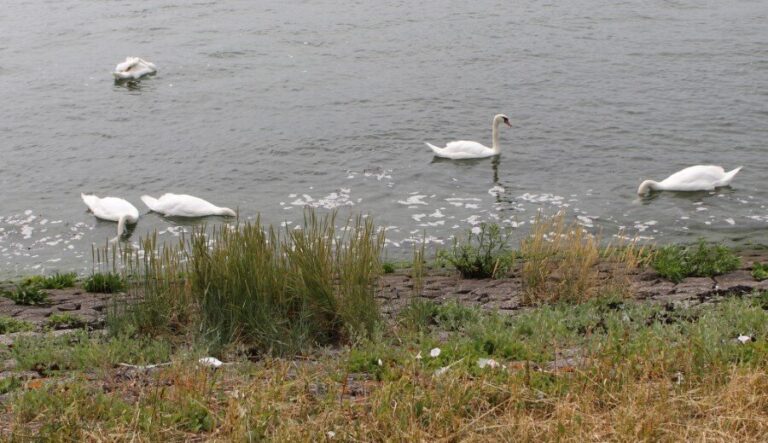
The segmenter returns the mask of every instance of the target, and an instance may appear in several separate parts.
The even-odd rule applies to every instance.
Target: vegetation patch
[[[57,313],[49,316],[47,319],[45,324],[47,328],[54,329],[67,329],[84,328],[88,324],[83,319],[70,313]]]
[[[31,323],[22,320],[18,320],[11,317],[4,316],[0,316],[0,334],[6,334],[18,332],[29,331],[34,330],[34,325]]]
[[[123,291],[126,286],[123,277],[117,273],[112,272],[108,273],[96,273],[86,278],[83,282],[83,286],[86,291],[96,293],[115,293]]]
[[[497,224],[482,223],[479,227],[479,232],[468,231],[466,239],[455,238],[451,249],[447,251],[441,251],[441,258],[447,261],[460,273],[463,278],[490,278],[503,276],[508,270],[514,261],[514,253],[508,247],[509,231],[504,229]]]
[[[752,269],[752,275],[755,280],[762,281],[768,279],[768,264],[762,264],[758,262],[754,262]]]
[[[335,213],[320,217],[308,210],[302,229],[264,227],[259,222],[242,224],[238,229],[221,228],[210,234],[201,229],[193,233],[185,244],[157,251],[152,240],[145,242],[141,253],[127,262],[135,267],[129,273],[137,276],[135,291],[141,302],[123,306],[113,313],[112,325],[127,323],[141,332],[168,333],[185,331],[200,335],[207,342],[217,347],[237,343],[250,348],[249,352],[284,355],[302,352],[314,346],[344,343],[357,337],[370,335],[380,321],[379,309],[374,298],[376,280],[381,272],[380,258],[384,239],[382,230],[377,230],[370,219],[354,218],[340,232],[335,226]],[[186,281],[180,281],[178,275],[186,275]]]
[[[77,274],[73,272],[71,273],[55,273],[54,275],[46,276],[39,275],[28,277],[23,280],[22,284],[26,286],[35,286],[42,289],[61,289],[75,286],[77,279]]]
[[[740,265],[740,260],[730,249],[723,245],[709,245],[702,239],[695,245],[686,246],[676,245],[667,245],[656,251],[652,263],[653,268],[663,276],[676,283],[687,277],[711,277],[733,271]]]
[[[4,291],[3,296],[4,296],[12,300],[19,305],[44,305],[48,303],[48,293],[36,285],[18,284],[14,290]]]

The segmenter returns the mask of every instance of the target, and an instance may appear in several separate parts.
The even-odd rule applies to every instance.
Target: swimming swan
[[[445,148],[439,148],[427,142],[426,145],[432,149],[436,156],[452,159],[459,159],[482,158],[494,156],[500,154],[498,127],[502,122],[511,127],[509,119],[506,115],[499,114],[494,117],[492,124],[492,147],[489,148],[477,142],[471,141],[454,141],[447,144]]]
[[[146,75],[155,74],[157,71],[156,66],[152,63],[144,60],[138,57],[127,57],[125,61],[116,65],[113,75],[116,80],[136,80]]]
[[[732,180],[740,170],[741,166],[733,170],[726,173],[722,167],[711,165],[697,165],[686,168],[671,175],[662,181],[658,182],[651,180],[646,180],[641,183],[637,192],[639,195],[643,195],[650,191],[657,190],[680,191],[708,191],[713,190],[717,187],[728,186]]]
[[[200,198],[188,195],[180,194],[165,193],[158,199],[145,195],[141,196],[141,200],[148,206],[150,210],[160,213],[166,216],[189,217],[201,217],[213,215],[228,216],[236,216],[236,212],[229,208],[216,206],[207,201]]]
[[[117,233],[116,239],[123,235],[126,224],[134,224],[138,221],[139,215],[138,209],[129,202],[121,198],[111,197],[100,198],[94,195],[81,194],[81,198],[95,216],[100,219],[118,222]]]

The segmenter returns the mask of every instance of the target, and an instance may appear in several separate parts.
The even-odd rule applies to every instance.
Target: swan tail
[[[160,209],[160,204],[158,200],[158,199],[152,197],[147,195],[144,195],[140,197],[141,199],[150,210],[156,212],[162,212]]]
[[[723,178],[717,183],[717,186],[728,186],[733,179],[737,174],[743,167],[744,166],[740,166],[726,173],[725,174]]]
[[[442,155],[442,151],[444,150],[430,143],[426,142],[425,143],[434,153],[438,155]]]

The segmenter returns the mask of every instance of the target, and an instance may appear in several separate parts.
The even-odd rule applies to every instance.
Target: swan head
[[[219,209],[221,210],[220,211],[219,215],[223,216],[236,217],[237,215],[235,211],[229,208],[223,207]]]
[[[658,188],[658,182],[651,180],[644,180],[640,185],[637,191],[638,195],[642,196],[649,192],[650,191],[657,190]]]
[[[497,114],[494,118],[493,122],[495,126],[497,126],[502,123],[506,124],[507,126],[512,127],[509,117],[503,114]]]

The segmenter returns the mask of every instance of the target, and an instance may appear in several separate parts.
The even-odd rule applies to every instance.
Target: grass
[[[755,280],[762,281],[768,279],[768,265],[765,265],[758,262],[753,263],[752,272],[751,271],[752,276]]]
[[[70,313],[56,313],[49,316],[46,321],[45,326],[51,329],[66,329],[83,328],[88,324],[83,319]]]
[[[630,285],[628,276],[646,262],[646,249],[633,241],[620,241],[601,249],[599,236],[590,234],[585,228],[575,222],[568,225],[565,221],[565,212],[560,212],[550,217],[538,214],[528,236],[522,239],[520,245],[520,252],[523,262],[521,273],[524,290],[524,302],[528,304],[565,301],[570,302],[581,302],[608,294],[619,294],[628,295]],[[600,280],[600,270],[597,265],[601,261],[611,270],[606,279]]]
[[[34,325],[26,321],[14,319],[15,318],[4,316],[0,316],[0,334],[6,334],[25,331],[30,331],[34,329]]]
[[[669,441],[718,439],[746,441],[761,441],[768,418],[768,312],[762,306],[764,297],[726,299],[717,305],[674,309],[623,299],[595,299],[576,305],[561,303],[539,307],[510,318],[466,307],[429,303],[427,316],[404,315],[420,321],[409,325],[403,318],[393,328],[331,353],[317,352],[311,360],[266,357],[254,363],[229,357],[235,363],[215,371],[193,364],[196,357],[183,348],[169,354],[166,345],[126,338],[117,340],[79,335],[66,339],[41,339],[24,342],[12,352],[19,358],[19,370],[32,368],[56,378],[56,382],[11,382],[5,440],[13,441],[32,434],[42,439],[93,440],[258,440],[303,441],[328,439],[331,431],[337,440],[478,441],[482,440]],[[115,362],[171,362],[166,366],[127,378],[118,376],[120,369],[111,369]],[[742,345],[733,338],[747,331],[759,340]],[[502,368],[478,367],[481,358],[494,359]],[[94,364],[104,375],[80,371]],[[55,362],[57,368],[41,367],[40,361]],[[430,357],[430,349],[441,348],[440,356]]]
[[[723,245],[709,245],[702,239],[695,245],[686,246],[676,245],[667,245],[656,251],[652,264],[653,268],[664,277],[676,283],[687,277],[710,277],[723,274],[737,269],[740,264],[740,260],[730,249]]]
[[[290,355],[303,352],[313,347],[343,343],[371,333],[379,322],[379,310],[374,299],[374,285],[381,270],[380,256],[383,245],[383,231],[377,230],[370,219],[359,217],[349,220],[344,228],[337,231],[335,213],[321,217],[310,211],[306,215],[302,229],[279,229],[261,226],[260,221],[243,224],[236,229],[220,228],[208,233],[200,229],[178,245],[157,250],[153,238],[145,241],[142,249],[133,255],[131,273],[139,276],[135,296],[141,299],[140,303],[120,307],[109,322],[117,329],[126,324],[142,333],[161,334],[192,334],[215,346],[241,345],[258,354]]]
[[[86,291],[96,293],[115,293],[123,291],[126,286],[124,279],[120,274],[112,272],[105,273],[97,272],[86,278],[83,282],[83,287]]]
[[[455,238],[451,249],[447,251],[441,251],[441,258],[448,262],[460,273],[463,278],[491,278],[503,276],[514,262],[514,255],[508,247],[509,239],[509,231],[504,229],[497,224],[482,223],[479,227],[479,232],[475,233],[470,230],[467,234],[466,239]]]
[[[44,305],[48,303],[48,293],[39,287],[34,285],[18,284],[14,290],[8,291],[4,291],[3,296],[4,296],[12,300],[19,305]]]
[[[39,275],[27,277],[23,280],[22,284],[26,286],[35,286],[42,289],[60,289],[74,287],[77,280],[77,274],[73,272],[71,273],[58,273],[58,272],[53,275],[47,276]]]

